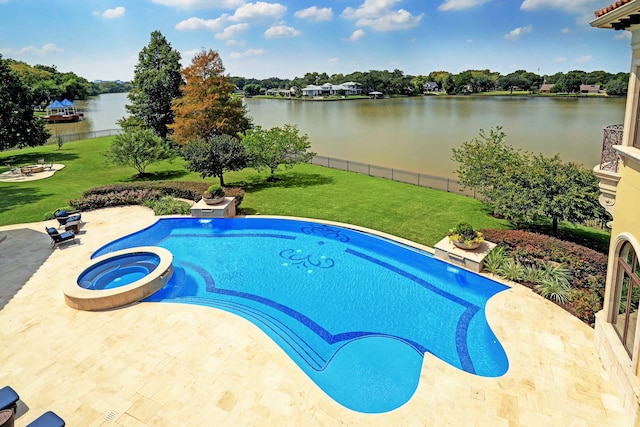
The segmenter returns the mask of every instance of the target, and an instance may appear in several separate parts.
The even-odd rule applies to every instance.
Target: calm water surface
[[[454,177],[455,163],[451,161],[452,148],[474,138],[481,129],[502,126],[507,136],[507,143],[517,148],[547,155],[559,153],[564,160],[570,160],[591,167],[599,162],[603,126],[623,122],[625,105],[624,98],[464,97],[429,96],[412,98],[322,102],[287,100],[247,99],[246,104],[254,123],[267,128],[287,124],[294,124],[311,139],[312,150],[320,155],[439,176]],[[78,103],[86,118],[82,123],[49,125],[54,132],[73,133],[117,128],[116,121],[126,115],[127,93],[103,95]]]

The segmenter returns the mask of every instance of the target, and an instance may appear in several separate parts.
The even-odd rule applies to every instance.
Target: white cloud
[[[462,10],[469,9],[480,6],[490,1],[491,0],[445,0],[445,2],[438,6],[438,10],[443,11],[458,10]]]
[[[287,9],[286,6],[276,3],[268,3],[259,1],[257,2],[244,4],[237,8],[235,12],[229,19],[233,21],[256,20],[273,20],[278,19],[285,14]]]
[[[222,33],[215,34],[215,39],[230,39],[234,38],[249,28],[249,24],[245,23],[239,23],[241,24],[236,24],[229,26],[224,29]]]
[[[532,25],[527,25],[529,26],[515,28],[515,29],[506,34],[505,34],[504,38],[508,40],[518,40],[522,35],[526,33],[530,33],[532,31],[533,27]]]
[[[224,14],[218,18],[214,19],[207,19],[207,20],[196,17],[192,17],[182,21],[177,24],[174,28],[180,31],[196,31],[203,30],[218,31],[223,27],[228,16],[227,14]]]
[[[307,19],[316,22],[324,21],[328,21],[333,19],[333,13],[332,8],[318,8],[315,6],[313,6],[296,12],[295,11],[294,16],[301,19]]]
[[[414,16],[406,10],[401,9],[397,11],[393,11],[383,16],[373,19],[367,18],[359,19],[356,23],[357,26],[368,27],[376,31],[383,31],[402,30],[412,28],[418,25],[424,15]]]
[[[301,35],[301,32],[292,27],[284,25],[276,25],[278,26],[273,26],[267,29],[264,34],[266,38],[288,38],[295,37]]]
[[[338,62],[339,60],[339,58],[337,57],[332,57],[334,58],[330,58],[327,62],[330,64],[334,64]]]
[[[232,9],[241,6],[245,3],[244,0],[152,0],[153,3],[159,4],[164,6],[173,7],[180,9],[206,9],[210,8],[227,9]]]
[[[524,0],[520,7],[522,10],[531,11],[545,9],[559,9],[569,13],[579,13],[577,14],[591,13],[604,5],[601,0]]]
[[[356,9],[349,7],[345,8],[340,16],[346,19],[373,18],[391,10],[389,9],[401,0],[366,0]]]
[[[565,57],[559,56],[555,58],[555,61],[558,62],[564,62],[568,59]]]
[[[358,29],[354,31],[349,38],[349,40],[354,41],[356,41],[362,38],[365,34],[364,30],[360,29]]]
[[[592,55],[586,55],[576,58],[576,61],[579,62],[588,62],[592,60],[593,59]]]
[[[569,34],[571,32],[569,28],[563,28],[561,31],[562,34]]]
[[[383,31],[400,30],[412,28],[418,25],[425,14],[415,16],[403,9],[395,10],[389,9],[401,0],[366,0],[356,9],[349,7],[345,8],[340,17],[346,19],[356,19],[356,26],[361,27],[368,27],[376,31]]]
[[[20,56],[23,55],[43,55],[51,53],[63,52],[63,49],[59,48],[53,43],[48,43],[39,48],[31,45],[18,50],[14,50],[10,48],[7,48],[0,51],[0,53],[5,54],[11,54]]]
[[[101,13],[101,16],[106,19],[113,19],[123,17],[125,14],[126,10],[124,7],[120,6],[112,9],[108,9]]]
[[[246,43],[246,41],[244,40],[227,40],[225,44],[228,46],[244,46]]]
[[[266,51],[262,49],[250,49],[244,52],[232,52],[230,55],[231,58],[236,59],[249,56],[253,56],[262,55],[266,53]]]

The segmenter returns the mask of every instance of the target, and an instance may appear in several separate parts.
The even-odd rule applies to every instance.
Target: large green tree
[[[479,136],[465,143],[459,148],[453,150],[453,160],[458,163],[457,173],[462,185],[476,190],[490,206],[495,214],[515,222],[532,223],[544,217],[552,220],[553,234],[557,232],[558,222],[562,220],[576,223],[602,217],[602,208],[598,202],[599,191],[597,178],[591,171],[571,162],[567,163],[563,162],[558,155],[546,157],[541,154],[535,155],[519,152],[505,143],[506,134],[499,127],[487,133],[481,130]]]
[[[115,137],[109,149],[105,154],[109,162],[117,165],[131,167],[135,168],[138,172],[138,176],[144,176],[146,168],[151,164],[160,160],[173,158],[175,154],[168,144],[155,134],[151,129],[141,128],[130,128],[123,133]]]
[[[131,114],[133,120],[122,119],[121,124],[125,128],[135,122],[149,128],[162,139],[166,141],[171,132],[168,126],[174,122],[174,113],[172,109],[173,100],[183,95],[180,89],[182,82],[180,59],[179,51],[174,50],[160,31],[153,31],[151,35],[151,41],[139,52],[138,59],[134,74],[133,87],[127,96],[132,103],[126,106],[127,111]]]
[[[305,134],[301,135],[296,125],[285,124],[283,128],[275,127],[266,130],[259,126],[256,126],[245,133],[242,137],[242,142],[246,150],[250,157],[250,165],[258,170],[267,169],[270,171],[270,179],[274,180],[274,175],[280,165],[291,168],[294,164],[308,162],[317,154],[309,151],[310,147],[309,137]]]
[[[10,67],[7,61],[0,56],[0,150],[5,150],[16,147],[39,146],[45,144],[50,135],[43,121],[33,115],[33,101],[30,90]]]
[[[199,172],[202,178],[213,176],[218,177],[221,187],[225,185],[223,176],[224,172],[229,171],[240,170],[246,167],[248,163],[248,156],[242,143],[235,137],[228,135],[217,135],[208,140],[198,139],[191,141],[182,148],[182,155],[187,162],[188,169],[195,172]]]
[[[183,145],[196,139],[208,141],[219,135],[226,134],[234,137],[250,128],[251,123],[242,99],[234,94],[236,84],[224,73],[225,69],[217,51],[207,50],[195,55],[190,66],[182,71],[185,82],[182,88],[184,96],[174,101],[175,121],[171,128],[175,131],[174,136],[177,143]]]

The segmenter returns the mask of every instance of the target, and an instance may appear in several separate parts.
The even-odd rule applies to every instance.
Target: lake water
[[[247,99],[246,104],[253,123],[266,128],[288,124],[296,124],[301,132],[309,136],[313,151],[324,156],[439,176],[455,178],[455,163],[451,161],[452,148],[476,137],[480,129],[502,126],[507,136],[507,143],[517,148],[547,155],[559,154],[563,159],[578,162],[590,168],[599,162],[603,126],[622,123],[624,118],[625,98],[570,98],[493,96],[475,97],[426,96],[411,98],[341,101],[316,101]],[[86,118],[82,123],[49,125],[56,132],[73,133],[117,128],[116,121],[126,115],[124,106],[128,101],[126,93],[103,95],[78,103]]]

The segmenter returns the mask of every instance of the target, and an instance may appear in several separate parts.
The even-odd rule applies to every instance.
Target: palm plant
[[[569,300],[569,293],[570,287],[567,282],[566,284],[561,281],[544,278],[535,287],[536,291],[540,292],[540,295],[557,303],[562,304],[566,304]]]
[[[505,260],[501,267],[498,270],[498,274],[506,279],[513,281],[517,281],[520,280],[523,274],[524,270],[523,266],[512,258],[510,258]]]
[[[499,270],[507,259],[505,248],[504,246],[496,246],[485,258],[483,266],[485,270],[493,274],[499,274]]]

